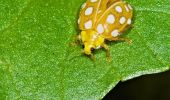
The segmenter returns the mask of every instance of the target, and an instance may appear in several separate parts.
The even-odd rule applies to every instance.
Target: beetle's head
[[[94,45],[94,41],[92,39],[95,33],[95,31],[94,31],[88,30],[90,31],[82,31],[81,34],[81,39],[83,43],[84,47],[84,53],[88,55],[91,55],[92,50],[94,50],[95,46]]]
[[[87,55],[91,55],[93,50],[94,50],[94,49],[93,45],[86,43],[84,45],[84,53]]]

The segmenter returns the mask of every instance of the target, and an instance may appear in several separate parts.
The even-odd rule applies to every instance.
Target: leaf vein
[[[149,51],[151,54],[152,52],[152,54],[155,58],[160,64],[164,65],[164,67],[167,66],[158,56],[147,44],[147,41],[145,41],[144,37],[137,32],[136,32],[139,37],[143,42],[145,46]]]
[[[145,8],[136,8],[137,11],[147,12],[151,12],[162,13],[169,15],[170,15],[170,12],[164,11],[159,9],[155,9]]]

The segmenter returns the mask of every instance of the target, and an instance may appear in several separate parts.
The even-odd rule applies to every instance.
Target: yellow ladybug
[[[131,6],[121,0],[87,0],[82,6],[81,8],[79,17],[78,22],[79,28],[81,31],[79,38],[82,42],[84,46],[84,52],[85,54],[93,56],[92,51],[92,49],[98,49],[102,47],[106,50],[109,57],[109,47],[105,44],[105,40],[112,41],[122,40],[126,40],[125,38],[121,38],[118,36],[122,34],[122,33],[131,23],[133,12],[133,10]]]

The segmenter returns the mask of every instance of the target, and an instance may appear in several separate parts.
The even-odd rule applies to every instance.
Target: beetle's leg
[[[109,46],[107,44],[103,43],[101,46],[106,50],[106,53],[107,61],[111,62],[112,59],[111,59]]]
[[[83,45],[81,38],[81,35],[80,34],[76,36],[76,43],[79,44]]]
[[[129,44],[133,43],[131,42],[133,41],[127,38],[115,37],[108,39],[110,41],[124,41],[128,43]]]
[[[90,54],[90,58],[94,61],[96,61],[95,55],[94,54]]]
[[[74,41],[71,42],[71,46],[76,46],[82,44],[81,42],[81,38],[80,34],[78,35],[75,36],[75,35],[72,37]]]
[[[96,61],[95,55],[91,53],[91,54],[86,56],[90,57],[91,60]],[[83,49],[81,52],[83,55],[86,55]]]

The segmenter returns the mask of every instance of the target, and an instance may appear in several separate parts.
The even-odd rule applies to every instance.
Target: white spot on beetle
[[[128,13],[129,11],[129,7],[128,9],[127,5],[125,5],[125,8]]]
[[[104,32],[104,28],[102,24],[100,24],[97,26],[97,30],[99,34],[102,34]]]
[[[111,33],[111,34],[113,37],[117,37],[119,34],[118,30],[113,30]]]
[[[115,16],[113,14],[109,14],[111,15],[108,15],[107,19],[107,23],[113,24],[115,21]]]
[[[78,20],[78,24],[80,24],[80,17]]]
[[[93,10],[93,7],[88,7],[85,11],[85,15],[89,15],[92,14]]]
[[[81,7],[83,10],[86,6],[86,3],[84,3]]]
[[[128,19],[127,21],[127,25],[128,23],[130,26],[131,22],[131,19]]]
[[[134,8],[130,7],[132,6],[128,4],[129,9],[133,10],[132,9]]]
[[[122,12],[122,8],[120,6],[116,6],[115,9],[117,12],[121,13]]]
[[[125,17],[121,17],[119,21],[121,23],[119,24],[124,24],[126,22],[126,18]]]
[[[97,2],[99,0],[91,0],[91,2]]]
[[[90,29],[92,26],[92,20],[87,21],[84,25],[85,25],[85,29]]]

